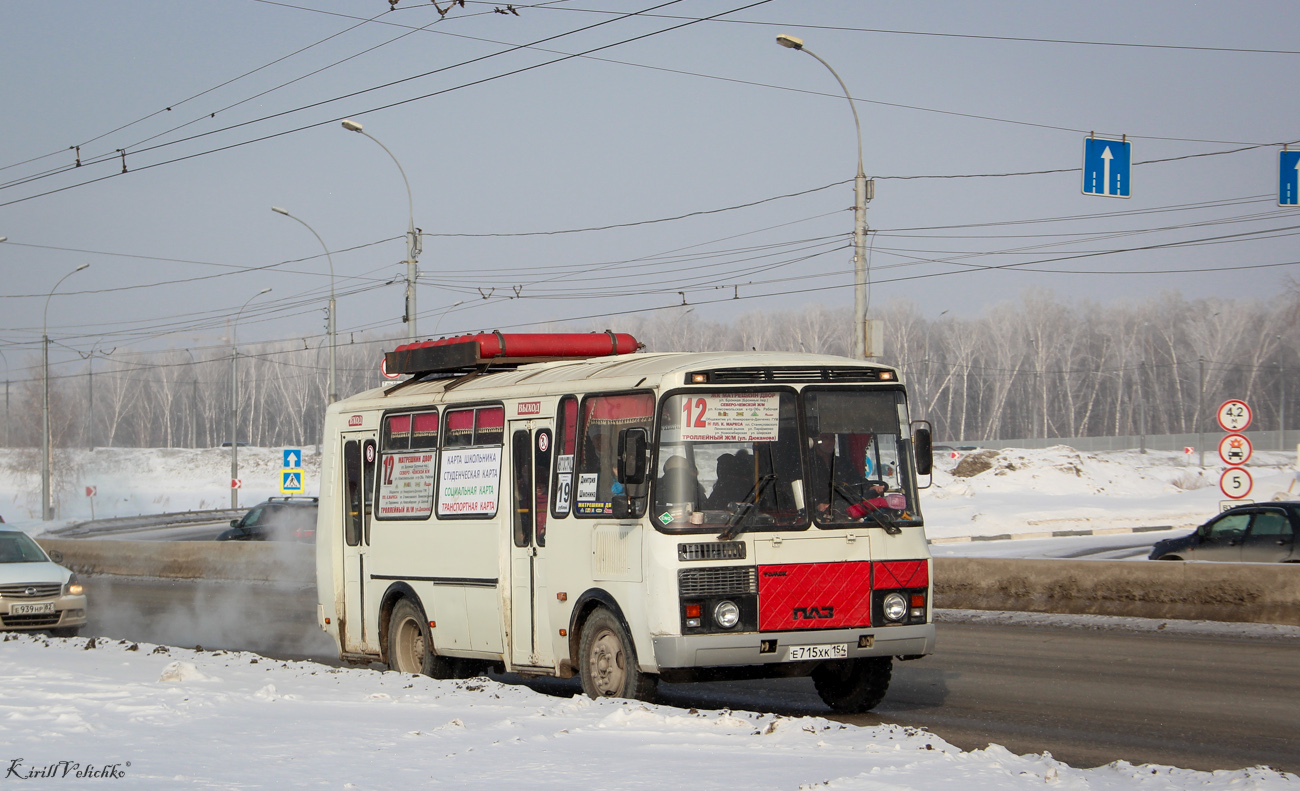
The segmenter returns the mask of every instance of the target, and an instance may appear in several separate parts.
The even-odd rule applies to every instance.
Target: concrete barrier
[[[48,551],[57,551],[63,554],[63,565],[79,573],[183,579],[210,579],[315,584],[315,549],[313,545],[281,542],[206,542],[127,541],[83,539],[38,539],[38,543]]]
[[[935,607],[976,609],[1300,625],[1300,564],[1251,564],[983,558],[935,558]],[[48,539],[38,542],[49,551],[61,551],[66,566],[81,573],[184,579],[209,579],[314,583],[314,546],[279,542],[158,542]]]
[[[1246,564],[1199,562],[1152,562],[1079,560],[968,558],[935,558],[935,607],[947,608],[999,610],[1300,625],[1300,564]]]

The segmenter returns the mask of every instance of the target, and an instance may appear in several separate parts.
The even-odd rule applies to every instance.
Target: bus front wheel
[[[861,713],[871,710],[884,699],[892,674],[892,657],[884,656],[826,662],[816,668],[812,675],[816,690],[823,701],[836,713]]]
[[[622,697],[649,701],[654,698],[658,676],[639,671],[633,645],[629,635],[618,619],[606,608],[597,608],[587,619],[583,627],[579,651],[579,671],[583,692],[592,698],[607,697]]]
[[[388,635],[388,662],[390,669],[399,672],[425,675],[441,679],[455,678],[452,660],[434,654],[424,614],[421,609],[408,598],[403,598],[394,606],[390,616]]]

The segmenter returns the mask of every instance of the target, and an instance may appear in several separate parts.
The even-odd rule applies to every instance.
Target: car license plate
[[[9,615],[51,614],[55,612],[55,606],[53,602],[29,604],[10,604]]]
[[[801,661],[831,659],[843,659],[848,657],[848,645],[843,643],[834,644],[795,646],[791,646],[786,657],[786,661]]]

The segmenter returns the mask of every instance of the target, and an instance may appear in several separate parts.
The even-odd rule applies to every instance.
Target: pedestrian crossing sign
[[[281,490],[282,494],[302,494],[304,490],[303,470],[299,469],[282,469],[281,474]]]

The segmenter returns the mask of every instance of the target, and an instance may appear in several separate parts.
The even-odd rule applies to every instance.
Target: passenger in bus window
[[[699,483],[697,474],[684,456],[674,455],[664,462],[664,474],[658,483],[657,501],[662,507],[671,504],[688,506],[687,510],[697,510],[703,508],[706,499],[703,488]]]
[[[754,484],[753,465],[753,457],[743,449],[734,454],[726,453],[719,456],[716,463],[717,479],[709,496],[705,501],[705,507],[714,510],[723,510],[728,508],[730,504],[742,502],[751,492]]]

